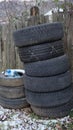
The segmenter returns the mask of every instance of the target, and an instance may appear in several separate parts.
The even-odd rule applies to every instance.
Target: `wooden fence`
[[[1,60],[0,65],[0,71],[4,70],[8,68],[19,68],[23,66],[21,62],[18,54],[17,49],[14,44],[13,38],[12,35],[13,31],[12,27],[13,29],[12,25],[7,24],[3,24],[2,27],[2,31],[0,41],[0,62]]]
[[[34,25],[38,24],[45,23],[49,20],[45,18],[47,17],[41,16],[37,16],[33,17],[33,16],[30,18],[28,18],[28,21],[24,21],[24,17],[22,21],[17,21],[17,22],[16,24],[11,21],[9,22],[11,23],[8,23],[0,25],[0,71],[2,71],[6,69],[11,68],[13,69],[18,68],[23,69],[24,67],[24,66],[20,59],[18,52],[18,48],[15,46],[13,38],[13,31],[15,31],[17,29],[24,28],[22,27]]]
[[[73,79],[73,15],[72,13],[70,20],[69,28],[68,31],[67,40],[68,48],[68,52],[70,60],[71,65],[72,77]]]

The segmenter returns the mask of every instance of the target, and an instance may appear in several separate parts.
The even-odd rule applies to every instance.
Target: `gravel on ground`
[[[33,113],[30,107],[26,108],[19,110],[21,109],[6,109],[1,106],[0,107],[0,130],[73,130],[73,113],[63,118],[57,119],[51,119],[40,117]]]

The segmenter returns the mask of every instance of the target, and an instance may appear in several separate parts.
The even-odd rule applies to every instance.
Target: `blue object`
[[[9,69],[7,69],[4,74],[6,77],[20,77],[19,73],[17,71]]]

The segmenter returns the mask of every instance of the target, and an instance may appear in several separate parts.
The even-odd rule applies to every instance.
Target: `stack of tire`
[[[17,70],[17,71],[20,76],[18,77],[7,77],[3,74],[0,74],[0,105],[4,107],[5,108],[17,109],[27,107],[29,105],[26,100],[25,95],[25,89],[23,79],[23,75],[24,75],[23,71],[21,71]]]
[[[72,107],[72,95],[73,97],[72,82],[69,62],[68,55],[64,53],[64,48],[63,37],[64,33],[63,31],[63,27],[62,23],[58,22],[54,22],[56,23],[44,24],[38,25],[24,28],[20,30],[15,31],[13,34],[15,44],[18,48],[19,54],[21,60],[24,64],[25,68],[24,82],[25,86],[26,99],[31,106],[33,112],[40,116],[51,117],[49,118],[63,117],[67,115],[70,111]]]

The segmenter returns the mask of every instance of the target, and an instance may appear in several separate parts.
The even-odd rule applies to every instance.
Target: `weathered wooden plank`
[[[0,72],[2,68],[2,41],[1,43],[2,39],[2,26],[0,24]]]
[[[1,44],[1,40],[0,43],[0,72],[2,68],[2,55]]]
[[[49,22],[48,17],[48,16],[39,15],[37,16],[30,16],[28,19],[28,20],[27,26],[38,25],[36,24],[41,24]]]

